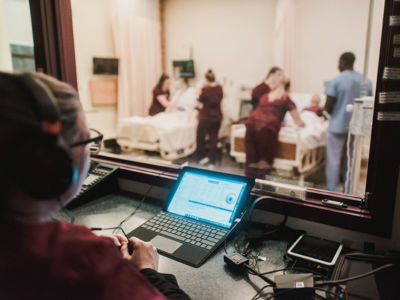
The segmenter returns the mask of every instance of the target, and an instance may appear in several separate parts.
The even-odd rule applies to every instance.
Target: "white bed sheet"
[[[124,136],[143,143],[159,143],[159,148],[165,151],[171,151],[181,149],[189,146],[195,142],[196,137],[195,135],[197,123],[190,120],[191,112],[163,112],[151,117],[132,117],[121,120],[118,131],[120,136]]]
[[[129,145],[136,145],[140,148],[141,145],[150,145],[146,149],[169,151],[179,150],[190,146],[196,141],[196,132],[197,122],[192,119],[193,110],[196,104],[196,97],[194,88],[189,87],[175,92],[172,98],[172,102],[183,111],[175,109],[165,111],[154,116],[142,117],[135,116],[120,120],[117,130],[117,139],[124,141],[129,141]]]
[[[287,114],[285,120],[286,125],[281,128],[279,136],[279,140],[284,142],[287,141],[294,143],[298,143],[302,149],[308,150],[320,147],[326,145],[326,135],[328,124],[328,122],[321,122],[321,119],[315,113],[308,111],[300,112],[300,116],[306,126],[303,128],[296,126],[290,114]]]
[[[304,150],[310,150],[322,146],[326,145],[326,140],[327,122],[322,123],[319,117],[315,113],[307,111],[304,111],[299,114],[306,125],[303,129],[295,125],[294,121],[288,113],[286,116],[285,121],[286,125],[281,128],[279,135],[279,141],[288,143],[297,144]],[[241,136],[245,136],[246,129],[244,125],[235,129],[235,135]]]

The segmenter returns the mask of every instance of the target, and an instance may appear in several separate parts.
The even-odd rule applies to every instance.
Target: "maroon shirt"
[[[310,111],[315,113],[316,115],[321,116],[322,116],[322,115],[324,108],[319,106],[311,106],[304,109],[306,111]]]
[[[267,85],[264,81],[258,85],[252,90],[252,95],[251,93],[253,108],[255,109],[257,106],[260,100],[263,95],[269,93],[271,89],[268,84]]]
[[[201,94],[199,98],[199,102],[203,103],[203,106],[199,113],[199,119],[218,120],[222,119],[222,114],[220,105],[223,97],[223,91],[220,85],[214,86],[206,86],[202,88]]]
[[[257,129],[268,129],[273,131],[279,133],[281,125],[287,111],[290,111],[296,108],[295,104],[290,98],[286,96],[281,99],[273,101],[269,101],[269,94],[264,94],[261,98],[259,104],[255,110],[251,112],[246,124],[255,124]]]
[[[168,99],[169,97],[169,91],[165,92],[156,86],[153,90],[153,100],[149,110],[149,115],[152,116],[153,116],[161,112],[165,111],[165,107],[157,100],[157,97],[160,95],[166,95]]]
[[[54,221],[40,224],[24,224],[14,221],[0,219],[0,234],[3,240],[0,247],[0,299],[158,299],[167,299],[142,276],[138,270],[123,260],[120,252],[110,239],[94,235],[88,228],[58,221]]]

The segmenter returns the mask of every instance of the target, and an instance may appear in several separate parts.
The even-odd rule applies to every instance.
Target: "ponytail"
[[[215,76],[214,72],[210,69],[206,72],[205,77],[209,82],[215,82]]]

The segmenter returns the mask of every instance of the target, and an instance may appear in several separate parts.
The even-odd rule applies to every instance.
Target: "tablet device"
[[[323,239],[309,235],[304,234],[299,237],[287,251],[287,255],[295,259],[300,259],[309,261],[327,266],[332,267],[334,266],[340,254],[343,247],[341,243],[333,241]]]

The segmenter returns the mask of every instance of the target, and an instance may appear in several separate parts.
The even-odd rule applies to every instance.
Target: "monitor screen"
[[[225,178],[221,175],[196,173],[192,171],[186,171],[183,175],[174,194],[173,194],[170,202],[167,208],[168,212],[218,225],[226,228],[230,228],[234,220],[235,214],[242,201],[246,201],[243,196],[247,186],[247,182],[237,179]]]
[[[178,72],[179,77],[186,78],[194,78],[195,76],[194,65],[194,61],[192,60],[184,60],[180,61],[173,61],[173,64],[174,72]]]
[[[102,58],[94,57],[93,60],[93,74],[98,75],[118,75],[118,59],[116,58]]]

